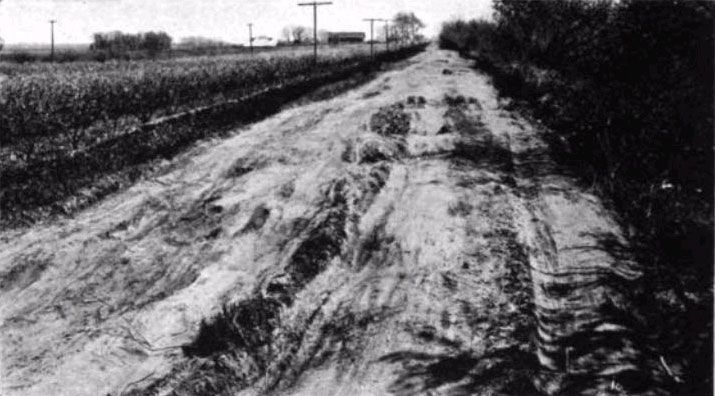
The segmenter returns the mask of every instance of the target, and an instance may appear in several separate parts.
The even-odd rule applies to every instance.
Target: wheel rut
[[[566,171],[562,169],[550,158],[549,149],[536,131],[523,120],[511,118],[501,129],[510,146],[514,170],[516,220],[520,238],[527,248],[533,288],[536,346],[536,354],[542,369],[535,381],[536,386],[543,394],[664,394],[652,372],[653,358],[648,355],[646,344],[640,334],[645,334],[643,318],[635,304],[642,289],[643,270],[634,260],[616,218],[596,196],[586,190]]]

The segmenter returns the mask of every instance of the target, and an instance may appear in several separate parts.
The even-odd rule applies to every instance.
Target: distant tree
[[[93,42],[89,48],[94,51],[101,51],[106,53],[111,57],[125,54],[128,52],[142,50],[146,51],[153,55],[171,49],[172,38],[166,32],[152,32],[133,34],[129,34],[117,31],[102,33],[95,33],[93,36]]]
[[[139,50],[141,42],[141,34],[126,34],[119,31],[111,31],[113,32],[97,33],[93,34],[93,42],[90,48],[97,51],[106,51],[110,53],[122,53],[122,52]]]
[[[397,40],[404,42],[405,41],[416,41],[419,36],[419,31],[426,26],[423,21],[418,18],[413,12],[400,12],[393,17],[393,31]]]
[[[397,38],[396,29],[395,27],[390,20],[390,24],[386,33],[385,29],[383,25],[378,28],[376,24],[375,29],[375,40],[381,42],[385,42],[386,36],[392,42],[396,41]]]
[[[151,54],[156,54],[162,52],[167,51],[171,49],[172,38],[168,34],[164,32],[147,32],[142,35],[141,40],[140,48],[147,51]]]
[[[293,37],[292,34],[292,28],[289,26],[285,26],[281,31],[281,40],[287,42],[291,42]]]
[[[293,41],[297,44],[303,43],[307,41],[308,37],[308,33],[309,29],[303,26],[294,26],[291,28],[291,32],[293,39]]]
[[[389,27],[389,32],[390,40],[393,41],[401,41],[400,28],[393,23]]]

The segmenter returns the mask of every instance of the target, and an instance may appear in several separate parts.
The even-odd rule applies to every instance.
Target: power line
[[[317,53],[317,9],[318,6],[334,4],[331,2],[310,2],[308,3],[298,3],[299,6],[312,6],[313,8],[314,22],[313,26],[314,34],[314,62],[317,63],[318,56]]]
[[[379,21],[385,21],[384,19],[372,18],[367,18],[363,20],[365,21],[369,21],[370,23],[370,48],[371,58],[374,58],[374,22]]]

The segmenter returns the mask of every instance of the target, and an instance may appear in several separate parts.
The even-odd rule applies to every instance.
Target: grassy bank
[[[513,104],[543,122],[551,132],[550,139],[556,154],[611,203],[622,217],[624,228],[629,230],[640,261],[646,266],[648,276],[643,306],[652,330],[647,341],[659,361],[661,355],[673,373],[669,387],[676,394],[712,394],[713,253],[713,21],[715,10],[713,2],[695,1],[533,1],[496,0],[494,21],[456,21],[444,25],[440,38],[441,46],[475,59],[478,66],[492,75],[500,93],[513,99]]]

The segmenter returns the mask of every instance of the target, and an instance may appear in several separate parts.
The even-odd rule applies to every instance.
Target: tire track
[[[534,131],[512,121],[503,130],[513,156],[518,198],[515,204],[517,208],[520,237],[528,247],[534,300],[534,312],[537,323],[537,358],[544,369],[535,381],[537,388],[545,394],[662,394],[650,372],[644,344],[640,336],[644,325],[634,303],[637,299],[643,276],[641,268],[632,258],[619,226],[597,197],[586,192],[550,159],[547,147]]]

